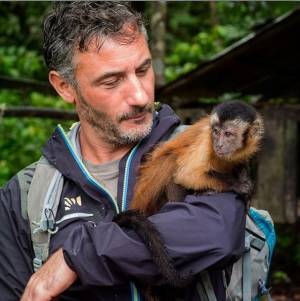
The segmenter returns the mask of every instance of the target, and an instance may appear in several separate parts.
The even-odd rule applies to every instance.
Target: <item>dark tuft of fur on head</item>
[[[230,120],[240,119],[249,123],[252,123],[256,118],[256,112],[254,108],[244,102],[240,101],[227,101],[229,102],[225,102],[218,105],[213,109],[212,114],[216,113],[218,116],[221,123]]]

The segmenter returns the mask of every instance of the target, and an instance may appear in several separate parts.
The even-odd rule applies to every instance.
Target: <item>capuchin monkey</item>
[[[164,277],[165,283],[173,287],[185,287],[190,277],[179,273],[174,266],[172,261],[165,248],[164,243],[158,231],[147,217],[159,211],[166,202],[183,200],[184,195],[194,193],[202,193],[207,194],[232,191],[243,197],[247,203],[251,198],[253,187],[247,168],[249,160],[259,150],[263,135],[264,129],[262,118],[251,106],[239,101],[229,101],[216,106],[209,115],[201,119],[171,140],[164,143],[153,151],[141,167],[132,202],[129,211],[121,213],[113,219],[121,226],[132,229],[142,238],[153,257],[155,263]],[[148,300],[158,300],[153,297],[148,297]]]

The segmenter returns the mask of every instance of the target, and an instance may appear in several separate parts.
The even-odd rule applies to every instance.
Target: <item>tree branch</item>
[[[35,91],[52,95],[57,95],[57,94],[50,84],[46,82],[44,82],[28,79],[19,79],[6,76],[2,75],[0,75],[0,88],[7,89],[29,90]]]
[[[0,117],[33,117],[48,118],[52,119],[71,120],[78,120],[78,117],[76,112],[72,110],[65,110],[48,108],[38,107],[32,107],[28,106],[24,107],[20,106],[12,107],[6,107],[4,105],[0,106]]]

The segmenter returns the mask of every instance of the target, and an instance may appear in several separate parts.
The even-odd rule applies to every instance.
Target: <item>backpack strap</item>
[[[213,286],[212,286],[209,274],[207,271],[204,271],[200,273],[200,281],[197,282],[197,291],[201,301],[217,301],[217,299],[214,292]]]
[[[169,137],[167,134],[166,140],[171,140],[177,136],[177,135],[185,130],[189,127],[188,125],[184,125],[180,124],[181,125],[176,126],[169,135]]]
[[[37,164],[28,193],[27,209],[28,217],[30,222],[31,236],[35,257],[33,260],[33,265],[35,272],[39,269],[48,257],[49,251],[50,236],[57,231],[55,224],[55,218],[63,185],[63,178],[60,172],[56,168],[49,164],[43,156]]]
[[[28,166],[22,170],[17,173],[17,176],[19,185],[20,193],[21,207],[21,211],[22,217],[26,220],[28,220],[27,203],[27,199],[28,193],[32,180],[34,173],[36,168],[37,162],[34,162],[34,163]]]
[[[39,161],[31,165],[18,173],[18,177],[20,189],[21,206],[22,210],[22,216],[29,221],[31,233],[31,237],[34,253],[33,265],[34,271],[37,271],[48,258],[50,241],[51,234],[55,234],[58,229],[55,224],[55,219],[63,187],[63,175],[54,166],[49,163],[45,157],[41,157]],[[77,135],[79,128],[79,123],[75,123],[72,127],[68,135],[77,152],[80,153],[80,150],[76,143]]]
[[[251,242],[253,238],[253,237],[250,233],[249,235],[246,231],[245,242],[245,253],[243,256],[243,260],[242,279],[243,301],[251,301],[251,289],[252,283],[251,278],[252,280],[251,274],[252,276],[251,265],[251,257],[250,252]]]

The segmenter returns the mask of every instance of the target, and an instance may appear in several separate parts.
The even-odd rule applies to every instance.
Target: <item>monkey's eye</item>
[[[233,134],[231,132],[227,131],[224,132],[226,133],[224,133],[226,137],[231,137]]]

